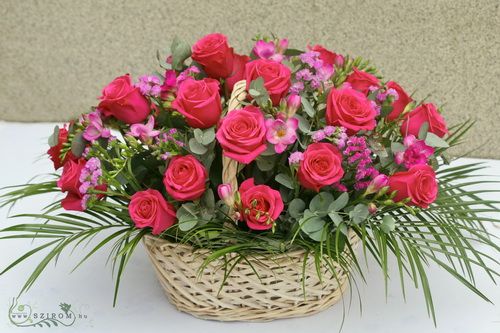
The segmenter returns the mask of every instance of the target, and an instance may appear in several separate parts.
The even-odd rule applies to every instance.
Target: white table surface
[[[182,333],[267,332],[338,332],[342,318],[342,305],[338,304],[319,314],[304,318],[281,320],[268,323],[223,323],[200,320],[183,313],[178,312],[169,304],[156,280],[155,274],[142,247],[139,247],[127,267],[121,286],[117,306],[112,308],[113,284],[110,267],[105,265],[107,251],[99,252],[75,272],[70,273],[73,266],[81,256],[77,253],[63,255],[56,266],[50,265],[31,289],[20,297],[20,302],[28,304],[39,311],[57,309],[59,303],[64,302],[71,304],[72,308],[87,315],[87,319],[78,319],[72,327],[31,328],[14,327],[8,320],[8,309],[12,300],[18,293],[40,256],[29,260],[0,277],[0,332],[47,332],[62,331],[85,332],[178,332]],[[395,263],[391,263],[393,278],[389,283],[389,291],[387,301],[384,296],[383,277],[376,264],[369,260],[368,284],[359,283],[363,308],[361,314],[356,294],[354,295],[352,305],[346,317],[343,332],[349,333],[368,332],[420,333],[429,332],[500,333],[500,287],[494,284],[480,271],[477,276],[477,285],[496,305],[490,304],[482,300],[442,270],[432,265],[428,273],[436,308],[438,324],[437,329],[427,315],[424,300],[420,290],[416,290],[407,282],[407,301],[403,301]],[[53,124],[21,124],[0,122],[0,187],[27,182],[33,175],[52,172],[51,163],[43,154],[47,148],[46,139],[53,128]],[[32,247],[31,240],[0,240],[0,270]],[[11,213],[31,212],[36,213],[47,202],[39,199],[28,199],[20,203]],[[28,221],[24,219],[7,219],[8,209],[0,209],[0,227]],[[500,161],[485,160],[489,165],[488,174],[500,176]],[[476,159],[463,159],[454,163],[458,163],[481,161]],[[489,229],[500,236],[500,230],[488,224]],[[489,252],[499,259],[498,253]]]

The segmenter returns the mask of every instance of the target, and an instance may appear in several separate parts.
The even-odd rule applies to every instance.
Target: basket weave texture
[[[338,302],[347,286],[349,272],[344,271],[338,264],[333,263],[335,274],[324,264],[320,265],[322,280],[320,280],[313,256],[306,258],[305,250],[295,250],[270,258],[255,256],[238,262],[225,279],[225,271],[221,268],[224,263],[222,259],[214,260],[200,273],[200,268],[211,251],[207,250],[194,250],[192,246],[185,244],[172,243],[166,240],[149,235],[144,238],[145,246],[161,284],[169,300],[178,310],[189,313],[199,318],[223,321],[266,321],[283,318],[306,316],[319,312]],[[223,160],[222,181],[231,185],[234,192],[238,187],[237,179],[238,162],[224,156]],[[245,81],[240,81],[235,84],[228,105],[228,112],[240,108],[247,95]],[[352,232],[349,241],[355,248],[360,239]],[[234,197],[225,200],[231,208],[234,203]],[[224,287],[220,288],[224,280]]]

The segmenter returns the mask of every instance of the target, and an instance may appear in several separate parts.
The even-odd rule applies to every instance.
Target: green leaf
[[[79,157],[81,156],[84,150],[86,145],[86,141],[83,137],[83,133],[79,131],[74,137],[72,141],[71,147],[71,151],[74,156]]]
[[[360,203],[355,206],[353,210],[349,212],[349,215],[352,220],[355,224],[359,224],[364,221],[366,220],[369,215],[369,211],[367,205],[363,204]]]
[[[304,51],[296,49],[289,48],[285,50],[284,53],[285,56],[297,56],[303,53],[304,53]]]
[[[196,128],[193,132],[195,140],[200,144],[206,146],[213,142],[215,138],[215,131],[213,127],[212,127],[203,131],[203,130]]]
[[[385,117],[391,113],[393,109],[393,106],[391,105],[383,105],[380,110],[380,115],[383,117]]]
[[[255,99],[257,103],[261,106],[265,105],[269,98],[269,95],[264,85],[264,81],[262,77],[258,77],[258,78],[252,81],[251,82],[249,88],[249,94]]]
[[[273,169],[275,165],[276,156],[260,156],[256,159],[256,163],[258,167],[261,171],[269,171]]]
[[[275,180],[282,185],[290,189],[294,189],[293,182],[293,181],[289,175],[282,173],[275,175]]]
[[[406,147],[402,144],[398,142],[391,142],[391,150],[393,153],[405,151],[406,149]]]
[[[58,145],[59,141],[59,130],[60,132],[59,126],[55,126],[53,132],[49,137],[48,139],[48,143],[50,147],[54,147],[54,146]]]
[[[195,138],[191,138],[189,141],[189,148],[193,154],[201,155],[205,154],[208,150],[207,147],[206,147],[201,144],[197,142]]]
[[[339,197],[332,202],[328,208],[328,212],[329,211],[337,212],[341,210],[347,205],[349,198],[349,196],[347,192],[343,192]]]
[[[177,210],[176,215],[178,220],[179,226],[180,231],[188,231],[193,228],[197,225],[199,219],[197,215],[198,213],[198,209],[194,203],[185,203]]]
[[[306,210],[303,218],[299,222],[302,231],[308,235],[311,239],[318,241],[322,241],[323,229],[325,226],[326,222],[321,218],[315,215],[308,210]]]
[[[426,137],[425,142],[428,146],[440,148],[449,148],[449,144],[443,139],[436,135],[436,134],[429,132]]]
[[[173,41],[171,46],[172,58],[172,68],[180,72],[183,68],[185,60],[190,57],[191,53],[191,48],[189,44],[181,40],[176,36]]]
[[[310,103],[307,99],[306,97],[302,96],[301,99],[302,104],[305,112],[306,112],[309,117],[313,118],[316,112]]]
[[[259,155],[264,156],[271,156],[276,154],[276,152],[274,147],[275,146],[269,143],[268,142],[266,150]]]
[[[215,207],[215,197],[213,192],[210,188],[206,190],[202,197],[200,201],[202,205],[203,206],[210,209],[214,209]]]
[[[395,222],[394,218],[390,215],[385,215],[380,226],[382,231],[387,234],[395,230]]]
[[[343,222],[343,218],[336,212],[329,212],[328,215],[333,222],[334,222],[337,227]]]
[[[203,131],[201,129],[197,128],[193,130],[193,132],[195,140],[199,143],[202,144],[203,140]]]
[[[298,124],[299,129],[304,133],[307,134],[311,132],[310,130],[311,126],[308,120],[307,120],[302,116],[298,114],[295,114],[294,117],[298,119],[299,123]]]
[[[309,209],[313,212],[321,216],[326,216],[328,212],[329,208],[333,201],[334,200],[333,195],[327,192],[320,192],[312,199],[309,205]]]
[[[427,136],[429,127],[429,123],[428,122],[424,122],[421,126],[418,133],[418,139],[423,140],[425,140]]]
[[[305,208],[305,203],[302,199],[298,198],[294,198],[289,204],[288,207],[288,211],[291,217],[298,219],[302,214]]]

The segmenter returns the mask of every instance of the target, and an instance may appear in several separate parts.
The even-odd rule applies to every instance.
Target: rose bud
[[[378,192],[379,190],[388,185],[388,178],[385,174],[380,174],[374,178],[366,189],[365,194],[366,195]]]
[[[296,112],[301,105],[301,98],[299,95],[295,94],[292,94],[288,96],[287,101],[287,110],[286,112],[288,117],[293,117]]]
[[[376,205],[373,203],[369,203],[368,206],[368,210],[371,215],[375,214],[376,213],[378,209]]]
[[[228,206],[231,206],[233,203],[233,193],[232,188],[230,184],[220,184],[218,187],[218,192],[219,198],[225,202]]]

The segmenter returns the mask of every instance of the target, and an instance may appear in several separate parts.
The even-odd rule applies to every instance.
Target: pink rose
[[[247,63],[245,69],[245,76],[247,83],[246,88],[249,89],[251,82],[259,77],[262,77],[264,81],[264,86],[268,92],[274,106],[277,106],[281,100],[287,93],[291,85],[291,72],[289,68],[276,61],[265,59],[259,59]]]
[[[313,143],[307,147],[303,155],[303,160],[300,161],[298,172],[298,180],[303,187],[319,192],[322,187],[331,185],[340,181],[344,174],[344,171],[341,164],[342,162],[342,156],[337,147],[330,143]]]
[[[226,36],[219,33],[213,33],[205,36],[199,40],[193,45],[191,58],[202,66],[206,74],[210,77],[215,79],[226,78],[230,76],[233,70],[233,49],[229,47]]]
[[[224,156],[226,156],[244,164],[249,164],[259,156],[267,148],[266,143],[266,127],[264,117],[258,107],[249,105],[242,109],[234,110],[226,115],[222,120],[216,134],[216,138],[222,147]]]
[[[346,128],[349,135],[354,134],[362,130],[371,130],[375,128],[376,124],[375,118],[377,114],[370,102],[364,94],[355,90],[348,88],[337,89],[332,88],[327,98],[326,121],[328,125],[338,126],[342,126]]]
[[[394,101],[392,105],[393,109],[387,117],[388,121],[393,121],[403,112],[405,108],[409,103],[413,101],[403,89],[400,85],[393,81],[389,81],[386,85],[387,89],[394,89],[398,94],[398,99]]]
[[[141,228],[152,227],[152,234],[156,235],[160,234],[165,230],[173,225],[176,221],[176,213],[173,205],[166,201],[165,199],[159,191],[152,189],[146,189],[148,190],[136,192],[131,198],[128,208],[129,213],[132,220],[137,228]]]
[[[232,91],[235,83],[245,78],[245,65],[252,59],[246,55],[241,55],[235,54],[234,56],[233,63],[233,67],[231,76],[226,79],[226,86],[228,90],[228,91]]]
[[[143,122],[151,112],[150,106],[146,98],[141,93],[138,87],[133,86],[129,74],[127,74],[116,78],[103,89],[98,108],[102,111],[103,115],[107,117],[111,116],[128,124]]]
[[[327,64],[332,66],[336,65],[338,66],[342,66],[344,62],[344,59],[342,55],[336,53],[325,48],[321,45],[318,44],[311,47],[309,45],[308,48],[309,50],[317,52],[321,55],[319,55],[320,60],[322,60],[324,64]]]
[[[284,206],[280,193],[266,185],[255,185],[253,177],[244,181],[241,185],[239,189],[241,200],[241,205],[240,209],[241,219],[246,221],[248,228],[255,230],[267,230],[272,228],[276,219],[277,219],[283,210]]]
[[[428,131],[440,137],[445,136],[448,132],[447,126],[445,120],[437,110],[434,104],[429,103],[427,104],[423,104],[419,106],[410,112],[406,115],[403,122],[401,126],[401,132],[403,136],[412,135],[418,138],[419,131],[422,125],[426,122],[430,125]]]
[[[219,92],[219,82],[213,79],[207,78],[200,80],[196,80],[189,78],[182,82],[178,90],[176,99],[172,102],[172,107],[185,116],[186,122],[190,127],[199,128],[207,128],[216,124],[220,117],[222,110]]]
[[[428,208],[430,204],[436,200],[438,192],[438,188],[437,184],[436,175],[433,169],[427,165],[415,165],[407,171],[401,172],[397,172],[389,177],[389,183],[390,191],[398,191],[393,200],[397,202],[410,197],[409,205],[414,205],[423,208]]]
[[[171,160],[164,174],[163,182],[167,192],[171,197],[178,201],[188,201],[200,198],[205,191],[206,187],[206,182],[208,175],[207,171],[203,165],[192,155],[187,155],[185,156],[174,156]]]
[[[361,92],[366,95],[367,95],[371,86],[379,87],[380,83],[378,79],[373,75],[363,71],[361,71],[356,68],[354,68],[352,73],[347,77],[346,82],[350,83],[353,89],[357,90]]]

